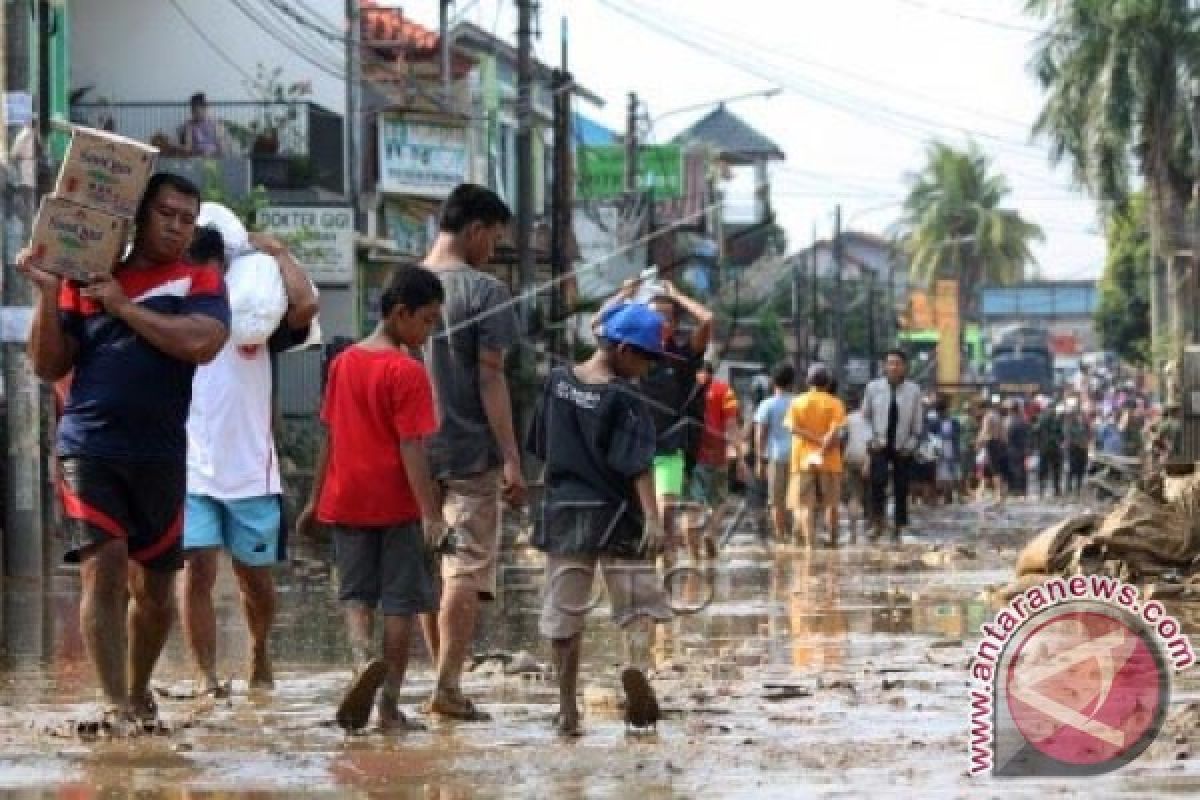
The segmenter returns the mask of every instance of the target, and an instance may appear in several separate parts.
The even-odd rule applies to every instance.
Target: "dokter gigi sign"
[[[354,270],[355,242],[354,216],[350,208],[345,206],[274,206],[257,211],[257,220],[264,230],[287,240],[293,256],[303,265],[313,282],[322,286],[342,286],[351,284]]]
[[[1154,742],[1166,717],[1173,674],[1190,667],[1196,656],[1181,626],[1157,600],[1144,601],[1137,588],[1112,577],[1091,575],[1057,578],[1019,593],[983,629],[971,661],[969,773],[1008,777],[1085,776],[1111,772],[1133,761]]]

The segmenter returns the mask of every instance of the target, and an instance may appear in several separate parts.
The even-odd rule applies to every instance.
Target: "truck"
[[[1055,387],[1055,368],[1049,333],[1046,329],[1030,326],[1014,326],[997,330],[993,334],[991,350],[989,380],[995,392],[1002,395],[1052,394]]]

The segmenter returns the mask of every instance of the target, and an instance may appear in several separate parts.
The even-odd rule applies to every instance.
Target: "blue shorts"
[[[249,567],[260,567],[273,565],[284,561],[286,538],[283,530],[282,507],[282,496],[268,495],[241,499],[225,500],[202,495],[187,494],[185,510],[183,545],[184,551],[208,548],[226,548],[237,562]]]

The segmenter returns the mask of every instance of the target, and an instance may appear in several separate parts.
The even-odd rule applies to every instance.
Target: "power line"
[[[239,63],[225,52],[183,9],[176,0],[170,0],[171,5],[184,21],[201,40],[223,61],[241,75],[247,81],[254,80],[242,67]]]
[[[962,113],[990,119],[1027,131],[1030,123],[1020,121],[988,111],[948,104],[944,98],[917,92],[910,88],[882,81],[877,77],[862,74],[831,64],[800,56],[793,49],[736,35],[726,30],[716,29],[689,18],[673,17],[670,22],[677,27],[690,26],[693,30],[702,31],[721,40],[730,40],[741,44],[744,51],[767,52],[789,61],[841,76],[872,89],[886,89],[889,95],[906,95],[927,102],[935,104],[940,108],[957,110]],[[656,10],[656,16],[662,15]]]
[[[895,0],[909,6],[957,19],[983,25],[1000,30],[1004,30],[1017,33],[1041,35],[1048,32],[1042,29],[1020,25],[968,14],[917,0]]]
[[[693,23],[672,19],[670,29],[657,13],[653,18],[630,8],[632,4],[627,2],[622,7],[613,0],[601,0],[601,3],[682,44],[698,49],[730,65],[769,80],[785,74],[790,80],[786,88],[820,103],[842,110],[851,116],[866,120],[874,119],[893,130],[916,132],[923,141],[929,136],[923,129],[952,129],[994,141],[1000,144],[1024,149],[1032,147],[1028,143],[1018,142],[987,132],[956,125],[895,109],[880,101],[847,93],[836,87],[815,81],[811,78],[775,65],[739,58],[717,43],[727,38],[721,34],[711,34],[708,42],[703,39],[704,34],[693,33],[690,38],[674,30]],[[755,50],[761,50],[764,46],[755,42],[746,42]],[[808,85],[797,85],[798,80]]]
[[[1030,150],[1041,150],[1029,142],[1018,142],[989,132],[951,124],[896,109],[876,100],[867,100],[844,92],[775,66],[774,71],[760,62],[741,58],[730,52],[728,46],[707,41],[693,33],[689,38],[675,29],[683,24],[672,27],[662,20],[657,8],[653,17],[613,0],[598,0],[601,4],[670,39],[706,54],[717,60],[788,89],[813,101],[836,109],[859,121],[870,122],[894,132],[925,142],[933,135],[951,130],[988,140],[1020,157],[1030,159],[1036,157]],[[1012,171],[1016,175],[1062,188],[1040,176]]]
[[[244,0],[228,0],[236,8],[248,19],[277,42],[293,52],[309,64],[336,79],[345,80],[345,74],[308,54],[303,47],[297,47],[295,43],[286,39],[267,22],[256,14]]]
[[[344,53],[334,46],[316,25],[308,23],[306,19],[285,3],[278,3],[273,0],[267,0],[263,4],[265,10],[278,20],[280,27],[289,28],[296,40],[303,42],[309,54],[340,70],[344,59]],[[334,48],[329,50],[324,48]]]

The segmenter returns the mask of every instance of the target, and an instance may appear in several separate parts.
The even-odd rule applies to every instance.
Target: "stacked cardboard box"
[[[70,279],[85,282],[98,275],[109,274],[119,258],[126,241],[128,229],[154,167],[157,149],[133,140],[103,131],[76,127],[53,194],[43,200],[34,227],[31,249],[41,268]]]

